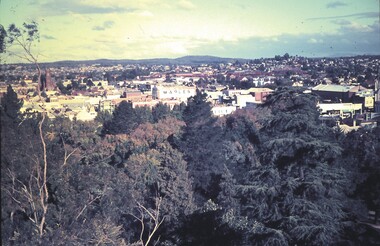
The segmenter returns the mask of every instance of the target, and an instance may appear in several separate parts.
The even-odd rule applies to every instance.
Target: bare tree
[[[67,162],[71,155],[72,155],[79,149],[78,147],[73,149],[70,153],[68,153],[67,146],[65,142],[64,137],[63,138],[62,133],[60,133],[60,136],[64,150],[64,156],[63,165],[62,165],[63,167],[66,166]]]
[[[160,215],[160,211],[162,202],[162,198],[161,197],[157,197],[155,201],[155,209],[151,209],[147,208],[143,205],[141,203],[137,202],[137,207],[136,207],[139,214],[138,215],[132,214],[131,214],[134,218],[140,222],[141,226],[140,236],[138,241],[134,244],[139,244],[145,246],[149,245],[155,233],[156,233],[160,226],[163,222],[165,218]],[[148,235],[146,239],[145,240],[144,235],[147,231]],[[152,226],[146,226],[146,224],[150,224]]]
[[[38,84],[37,89],[41,105],[38,105],[42,108],[41,118],[38,123],[39,137],[42,149],[42,157],[35,154],[29,157],[34,164],[34,168],[32,168],[28,182],[17,179],[15,173],[9,170],[9,176],[13,183],[12,189],[6,189],[6,191],[22,210],[29,208],[31,212],[29,218],[36,225],[38,233],[41,237],[44,235],[46,223],[46,217],[48,210],[48,204],[49,194],[47,184],[48,177],[47,176],[48,167],[47,154],[47,149],[43,129],[43,125],[47,117],[47,113],[44,102],[41,98],[41,70],[37,57],[32,51],[32,45],[39,40],[38,24],[34,21],[30,23],[23,23],[22,28],[18,28],[14,23],[10,25],[5,35],[7,45],[12,46],[16,46],[22,49],[17,51],[11,51],[7,49],[11,56],[14,56],[34,64],[36,67],[38,74]],[[65,161],[69,157],[65,156]],[[22,204],[23,202],[27,204]]]

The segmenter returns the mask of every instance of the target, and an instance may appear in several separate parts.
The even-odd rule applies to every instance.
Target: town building
[[[320,113],[323,115],[337,116],[338,115],[342,118],[347,118],[352,117],[356,114],[362,114],[362,104],[360,103],[356,104],[352,103],[320,103],[316,106],[320,109]]]
[[[181,86],[161,85],[154,85],[152,89],[152,95],[153,99],[177,99],[182,102],[186,102],[188,98],[189,98],[196,95],[196,87]]]
[[[211,110],[212,110],[213,115],[218,116],[224,116],[232,113],[237,110],[236,106],[231,106],[219,105],[215,105],[217,106],[213,106]]]

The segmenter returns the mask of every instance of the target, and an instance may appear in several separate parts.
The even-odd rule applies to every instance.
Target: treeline
[[[199,92],[186,103],[171,110],[162,103],[153,108],[133,108],[128,102],[121,103],[112,114],[102,113],[92,122],[71,121],[63,118],[45,119],[42,114],[20,114],[22,103],[10,87],[1,100],[1,245],[371,245],[380,242],[379,232],[372,228],[367,216],[369,210],[380,213],[380,128],[362,128],[346,135],[319,122],[315,96],[294,89],[280,88],[273,93],[265,104],[254,110],[240,110],[226,117],[217,118],[213,116],[205,95]]]

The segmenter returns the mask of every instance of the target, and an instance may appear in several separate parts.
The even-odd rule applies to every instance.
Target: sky
[[[380,23],[379,11],[380,0],[220,0],[0,0],[0,24],[6,28],[12,23],[20,26],[25,22],[35,21],[39,24],[40,41],[34,43],[33,50],[40,62],[68,60],[114,59],[175,58],[190,55],[209,55],[222,57],[255,59],[272,57],[285,54],[309,57],[331,57],[370,54],[380,54]],[[13,62],[16,58],[8,55],[7,62]],[[17,51],[16,47],[10,47],[7,51]]]

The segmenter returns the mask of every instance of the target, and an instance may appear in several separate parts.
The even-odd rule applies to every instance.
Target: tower
[[[49,91],[50,90],[54,90],[56,86],[55,87],[55,83],[52,81],[51,74],[51,73],[49,69],[46,69],[45,72],[46,75],[45,90]]]

